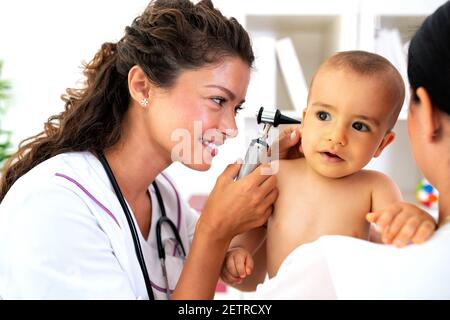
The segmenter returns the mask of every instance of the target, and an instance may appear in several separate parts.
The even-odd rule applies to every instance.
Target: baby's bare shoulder
[[[383,173],[379,171],[373,170],[368,170],[364,169],[359,171],[360,176],[366,178],[366,179],[377,180],[390,179],[388,176]]]
[[[381,172],[373,170],[361,170],[358,174],[356,178],[360,179],[363,183],[369,183],[371,186],[376,187],[385,187],[389,185],[395,184],[393,180],[385,174]]]

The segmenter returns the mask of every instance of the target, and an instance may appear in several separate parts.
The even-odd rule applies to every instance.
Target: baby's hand
[[[403,202],[399,202],[390,206],[386,209],[367,214],[366,218],[368,221],[377,225],[381,234],[381,240],[387,244],[392,244],[398,247],[402,247],[406,245],[411,241],[416,244],[422,243],[432,235],[436,228],[436,224],[433,218],[425,211],[411,204]]]
[[[242,248],[237,247],[231,249],[227,252],[223,266],[222,265],[221,277],[223,281],[231,285],[236,285],[241,284],[244,279],[252,273],[254,265],[253,257],[248,251]]]

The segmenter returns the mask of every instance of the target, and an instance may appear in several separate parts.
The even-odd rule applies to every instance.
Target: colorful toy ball
[[[437,189],[432,186],[425,178],[424,178],[419,181],[419,182],[416,188],[416,198],[419,203],[429,208],[437,207],[438,201],[438,193]]]

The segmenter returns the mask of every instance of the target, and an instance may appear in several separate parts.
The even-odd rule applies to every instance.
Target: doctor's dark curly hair
[[[84,66],[85,86],[80,89],[68,88],[62,98],[65,103],[65,110],[60,114],[51,116],[45,124],[44,131],[23,141],[18,150],[4,166],[0,189],[1,202],[14,182],[38,164],[58,154],[71,151],[88,151],[102,150],[112,146],[119,141],[122,131],[122,122],[130,102],[127,79],[129,70],[135,65],[139,65],[152,83],[162,88],[170,88],[183,70],[195,69],[211,63],[221,62],[225,57],[239,57],[251,67],[254,59],[249,36],[236,19],[224,17],[213,5],[210,0],[203,0],[194,5],[188,0],[157,0],[151,2],[142,15],[135,18],[131,26],[126,27],[124,37],[118,43],[104,43],[93,59]]]

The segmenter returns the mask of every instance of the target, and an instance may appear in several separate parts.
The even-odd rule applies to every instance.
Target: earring
[[[437,129],[433,132],[432,137],[433,139],[434,137],[434,139],[438,137],[440,132],[439,133],[439,129]]]
[[[146,108],[149,102],[147,98],[143,98],[142,100],[141,98],[140,105],[144,108]]]

